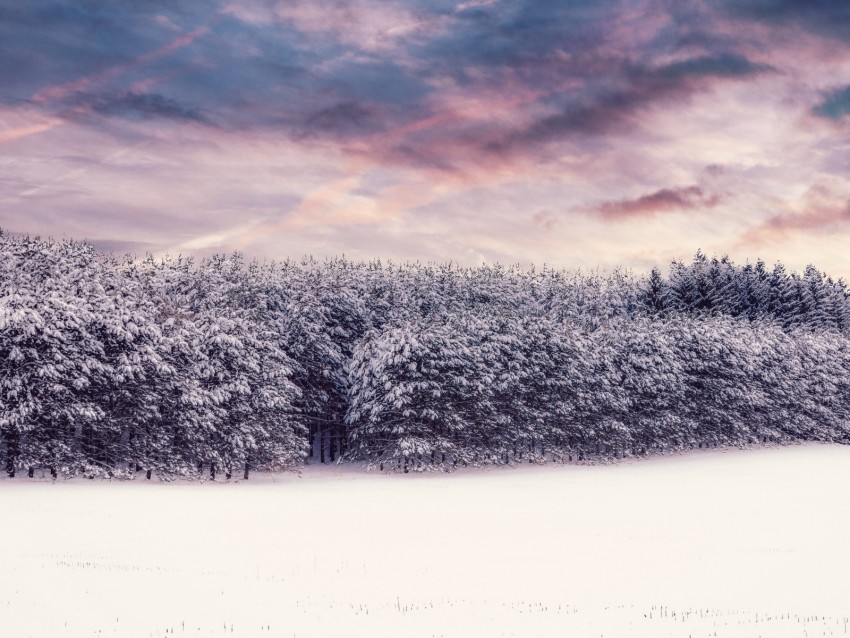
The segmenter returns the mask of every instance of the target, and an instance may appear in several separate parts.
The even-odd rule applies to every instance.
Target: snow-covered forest
[[[464,268],[451,264],[397,264],[345,260],[246,262],[238,254],[195,261],[183,257],[133,259],[99,254],[87,243],[0,236],[0,458],[6,473],[159,478],[248,476],[250,471],[292,469],[311,457],[318,463],[350,458],[384,470],[452,469],[457,466],[609,458],[702,447],[792,440],[847,441],[850,430],[850,290],[810,266],[801,275],[759,262],[742,266],[698,253],[691,263],[672,263],[668,273],[586,272],[494,266]]]

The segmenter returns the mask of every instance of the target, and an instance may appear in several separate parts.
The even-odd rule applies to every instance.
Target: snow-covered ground
[[[349,467],[309,467],[300,475],[260,476],[238,484],[26,480],[0,480],[0,636],[28,637],[101,636],[388,636],[399,637],[594,636],[759,637],[847,635],[850,616],[850,446],[807,445],[744,451],[701,452],[612,465],[495,468],[444,475],[380,475]]]

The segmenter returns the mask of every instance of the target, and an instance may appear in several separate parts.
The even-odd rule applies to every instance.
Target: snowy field
[[[237,484],[26,480],[0,479],[0,637],[141,636],[325,637],[330,636],[456,637],[541,636],[811,637],[847,635],[850,615],[850,446],[806,445],[743,451],[701,452],[612,465],[495,468],[444,475],[379,475],[348,467],[309,467],[300,475],[261,476]]]

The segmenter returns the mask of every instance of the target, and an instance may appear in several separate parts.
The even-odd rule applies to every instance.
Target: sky
[[[236,250],[257,258],[346,256],[361,259],[515,263],[587,268],[625,266],[639,271],[702,251],[742,262],[760,257],[799,270],[812,263],[834,276],[850,277],[850,3],[845,0],[432,0],[382,1],[222,0],[0,1],[0,226],[7,232],[86,239],[105,251],[205,255]]]

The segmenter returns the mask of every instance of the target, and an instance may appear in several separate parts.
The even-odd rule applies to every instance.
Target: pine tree
[[[656,315],[663,313],[667,306],[667,286],[658,268],[653,268],[651,271],[641,295],[641,303],[644,308],[649,314]]]

